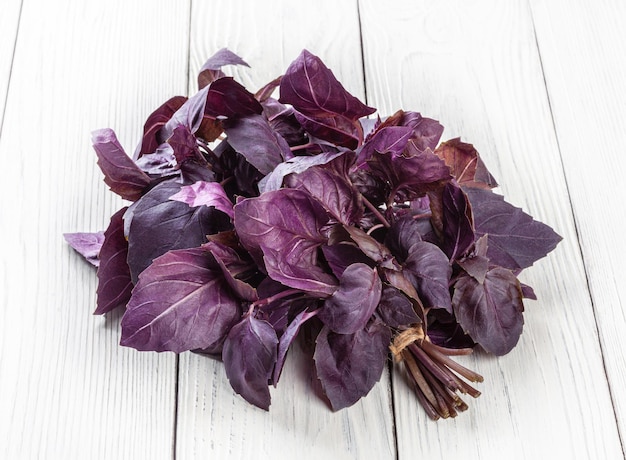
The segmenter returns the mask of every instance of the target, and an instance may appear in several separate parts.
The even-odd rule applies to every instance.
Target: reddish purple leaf
[[[462,275],[454,285],[454,293],[452,301],[455,315],[459,323],[470,337],[487,351],[496,355],[503,355],[511,351],[517,343],[522,332],[523,324],[523,313],[522,291],[518,280],[512,272],[504,268],[496,267],[487,272],[483,283],[468,275]]]
[[[547,225],[535,220],[520,209],[506,202],[503,197],[488,190],[473,188],[467,188],[465,191],[472,205],[475,227],[477,236],[488,235],[489,247],[487,251],[487,256],[493,264],[514,270],[525,269],[554,249],[562,238]]]
[[[299,112],[310,117],[320,117],[327,118],[337,114],[351,121],[355,121],[360,118],[374,113],[376,109],[367,106],[346,91],[335,77],[330,69],[316,56],[304,50],[288,68],[280,83],[280,102],[290,104]]]
[[[209,252],[198,248],[171,251],[156,259],[140,276],[122,320],[122,332],[121,345],[132,347],[139,350],[183,352],[189,350],[209,348],[215,350],[224,340],[230,329],[240,316],[240,300],[233,295],[223,277],[222,272]]]
[[[127,263],[128,243],[124,235],[124,227],[123,216],[128,208],[124,207],[114,214],[111,218],[110,224],[104,234],[104,241],[100,253],[100,265],[97,272],[98,281],[97,294],[97,307],[94,314],[104,314],[119,306],[126,305],[131,296],[133,285],[131,281],[130,270]]]
[[[102,129],[92,132],[92,143],[98,157],[98,163],[105,177],[104,181],[112,190],[123,198],[130,201],[135,201],[139,199],[144,191],[151,181],[150,177],[143,172],[125,152],[117,139],[113,130],[109,129]]]
[[[456,138],[443,143],[435,150],[435,154],[442,158],[450,169],[458,184],[466,187],[489,188],[493,188],[498,186],[497,182],[487,169],[475,148],[470,144],[461,142],[460,138]]]
[[[448,183],[443,190],[442,201],[442,205],[444,242],[442,248],[450,260],[454,261],[460,258],[468,252],[474,243],[474,231],[472,213],[472,208],[467,196],[459,186],[452,183]]]
[[[387,325],[394,328],[399,328],[405,326],[409,326],[420,322],[419,318],[415,312],[413,304],[409,298],[399,290],[389,285],[384,285],[382,291],[380,302],[376,311],[380,316],[381,320]]]
[[[412,245],[408,253],[408,256],[404,264],[404,273],[412,282],[425,308],[442,308],[452,313],[451,298],[449,288],[449,284],[452,273],[452,269],[450,265],[449,260],[440,248],[433,244],[424,241],[420,241]]]
[[[291,321],[285,329],[279,340],[277,360],[272,377],[272,382],[275,387],[279,380],[284,364],[288,350],[299,332],[302,325],[311,318],[317,315],[317,311],[311,311],[303,310]]]
[[[332,332],[328,326],[324,327],[317,337],[314,357],[317,375],[321,382],[324,391],[330,402],[332,409],[336,411],[352,405],[368,393],[380,378],[386,363],[391,336],[391,332],[389,328],[378,322],[374,322],[353,334],[339,334]]]
[[[262,256],[269,276],[289,287],[317,293],[326,296],[331,295],[336,288],[336,281],[334,277],[323,270],[317,260],[318,248],[327,241],[321,233],[321,229],[328,221],[328,215],[319,202],[303,191],[291,189],[281,189],[276,191],[267,192],[256,198],[241,200],[234,208],[234,218],[235,228],[242,244],[258,261]]]
[[[177,110],[187,101],[187,97],[181,96],[174,96],[159,107],[149,116],[144,125],[142,141],[135,154],[135,160],[146,154],[151,154],[155,152],[160,145],[167,140],[160,135],[161,129],[170,119]]]
[[[233,219],[233,205],[219,182],[214,182],[198,181],[191,185],[182,186],[178,192],[169,198],[173,200],[185,203],[191,207],[206,206],[212,206],[226,214]]]
[[[361,263],[356,263],[347,267],[340,277],[338,287],[331,297],[327,298],[318,313],[319,319],[333,331],[342,334],[352,334],[365,327],[379,303],[381,295],[382,283],[376,269]]]
[[[221,70],[222,67],[228,65],[242,65],[248,67],[250,66],[240,57],[226,48],[223,48],[218,51],[206,61],[200,70],[198,77],[198,89],[201,89],[218,79],[224,77],[225,75]]]
[[[248,315],[231,329],[225,341],[222,354],[222,358],[224,362],[226,374],[233,389],[250,403],[262,409],[269,410],[271,398],[268,386],[277,358],[278,339],[274,330],[268,322],[260,320]]]
[[[225,120],[223,124],[228,143],[250,163],[263,174],[266,175],[273,171],[277,165],[292,156],[289,146],[279,134],[271,128],[266,118],[261,115],[254,114]]]

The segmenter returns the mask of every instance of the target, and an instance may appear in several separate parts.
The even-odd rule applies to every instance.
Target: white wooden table
[[[626,443],[626,297],[623,286],[626,281],[626,191],[626,2],[619,0],[592,1],[540,0],[350,1],[138,0],[0,0],[0,155],[4,171],[0,180],[0,457],[8,459],[320,459],[622,459]],[[145,117],[166,98],[195,90],[195,74],[205,59],[224,45],[244,57],[253,69],[235,69],[234,76],[251,90],[279,75],[304,47],[319,55],[349,90],[386,115],[400,108],[415,110],[443,122],[445,139],[460,136],[478,148],[509,200],[555,228],[565,238],[556,251],[526,272],[523,280],[533,286],[540,300],[527,303],[525,331],[516,349],[500,359],[478,353],[462,361],[485,376],[481,397],[470,402],[470,410],[454,420],[430,422],[397,369],[387,372],[369,396],[347,410],[335,414],[311,392],[315,385],[306,356],[297,347],[290,355],[269,414],[248,405],[230,389],[221,363],[193,354],[141,353],[119,346],[119,313],[94,317],[96,273],[63,242],[62,232],[102,230],[121,203],[104,185],[88,140],[93,129],[112,126],[129,151],[137,144]]]

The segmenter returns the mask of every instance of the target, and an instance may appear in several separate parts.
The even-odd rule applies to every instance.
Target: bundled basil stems
[[[111,129],[94,131],[93,142],[106,184],[130,204],[114,214],[105,233],[65,235],[71,245],[98,266],[97,315],[124,306],[121,344],[141,350],[182,352],[189,350],[221,357],[233,389],[251,403],[267,410],[270,404],[269,385],[277,385],[289,346],[305,329],[315,336],[315,372],[334,411],[351,405],[367,394],[380,378],[391,353],[415,383],[417,397],[431,418],[454,416],[468,407],[459,394],[479,395],[468,382],[481,382],[482,377],[458,364],[453,357],[470,353],[475,344],[496,355],[507,354],[517,343],[523,328],[523,298],[535,298],[531,287],[521,284],[516,275],[555,248],[560,238],[552,229],[510,204],[492,190],[497,184],[473,146],[456,138],[439,144],[443,126],[415,112],[401,110],[386,118],[366,118],[376,111],[348,93],[319,58],[304,50],[283,75],[253,94],[220,70],[223,65],[248,65],[226,48],[209,59],[198,74],[199,91],[190,98],[175,96],[154,111],[145,122],[144,135],[132,159],[127,156]]]

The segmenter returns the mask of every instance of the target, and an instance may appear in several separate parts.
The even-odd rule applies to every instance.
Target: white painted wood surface
[[[624,176],[626,133],[626,40],[623,30],[626,12],[623,2],[510,1],[485,0],[318,2],[173,1],[85,2],[30,0],[14,0],[3,0],[0,22],[0,113],[5,113],[0,150],[7,171],[0,182],[0,233],[5,243],[0,260],[0,441],[3,458],[186,459],[190,458],[507,459],[571,458],[624,459],[618,428],[625,432],[624,295],[619,290],[626,277],[620,262],[626,253],[620,226],[626,222],[619,179]],[[62,232],[101,230],[120,204],[102,183],[88,139],[92,129],[111,126],[129,151],[133,150],[145,118],[163,99],[195,90],[195,73],[206,57],[225,45],[243,56],[253,68],[232,71],[237,79],[252,90],[279,75],[304,47],[321,56],[347,88],[386,115],[399,108],[417,110],[444,123],[444,137],[462,136],[478,148],[509,200],[552,226],[565,238],[555,252],[524,273],[524,280],[534,286],[540,300],[527,303],[525,330],[518,347],[507,356],[496,359],[479,354],[463,361],[486,376],[480,399],[468,401],[471,409],[453,421],[429,422],[397,368],[356,406],[335,414],[314,394],[317,385],[310,371],[310,358],[299,345],[291,353],[268,414],[249,406],[231,391],[221,363],[189,353],[180,355],[140,353],[119,346],[119,313],[105,318],[91,316],[95,301],[96,273],[63,243]]]

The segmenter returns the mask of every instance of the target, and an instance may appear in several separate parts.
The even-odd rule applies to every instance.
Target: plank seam
[[[590,278],[585,256],[582,247],[582,240],[579,229],[579,224],[571,198],[570,190],[559,139],[559,134],[557,128],[545,71],[534,18],[532,5],[529,0],[527,4],[529,10],[533,34],[538,57],[551,119],[552,127],[554,133],[566,190],[569,198],[570,207],[570,211],[573,217],[574,229],[576,236],[578,251],[583,264],[583,268],[587,290],[593,313],[595,330],[601,352],[602,364],[606,382],[610,397],[616,427],[622,451],[623,458],[626,459],[626,454],[623,436],[621,431],[617,412],[616,412],[614,392],[610,383],[605,357],[605,350],[602,343],[597,316],[597,310],[591,288]]]
[[[5,101],[4,105],[2,109],[2,114],[0,126],[0,140],[2,137],[3,129],[6,112],[6,108],[8,104],[8,97],[12,79],[12,74],[14,62],[18,39],[19,35],[24,1],[22,0],[20,4],[18,16],[18,21],[13,48],[11,56],[11,60],[9,68],[9,76],[6,89],[5,96]]]

